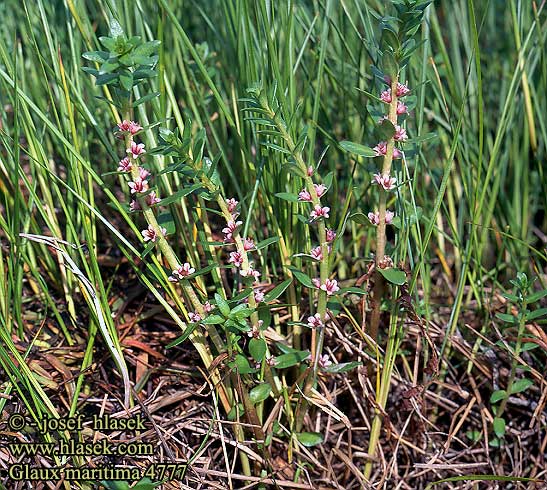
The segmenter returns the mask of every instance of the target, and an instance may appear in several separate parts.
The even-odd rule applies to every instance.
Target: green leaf
[[[291,152],[290,151],[280,146],[273,143],[266,142],[262,142],[261,145],[267,148],[274,149],[272,150],[278,151],[285,154],[289,154],[290,156]]]
[[[362,362],[354,361],[351,362],[335,364],[333,364],[325,368],[324,369],[325,372],[332,373],[340,373],[347,372],[358,367],[362,365]]]
[[[100,86],[102,85],[106,85],[118,79],[118,74],[106,73],[104,74],[99,74],[96,78],[96,82],[95,80],[96,85]]]
[[[136,485],[132,487],[132,490],[153,490],[163,483],[164,482],[152,482],[149,478],[145,478],[141,480],[136,484]]]
[[[132,74],[125,73],[119,75],[120,83],[123,88],[128,91],[132,90],[133,84],[133,78]]]
[[[156,52],[161,43],[162,42],[158,40],[154,40],[152,41],[146,42],[135,48],[134,53],[135,55],[142,56],[148,56]]]
[[[184,331],[182,335],[178,337],[167,345],[166,348],[171,348],[176,346],[180,344],[186,340],[192,333],[197,327],[198,323],[193,323],[188,326]]]
[[[536,310],[535,310],[526,314],[526,318],[528,321],[536,319],[541,317],[547,315],[547,308],[541,308]]]
[[[165,206],[172,203],[180,200],[184,197],[192,193],[201,187],[201,184],[197,183],[189,187],[184,188],[165,198],[160,201],[159,206]]]
[[[270,237],[260,242],[255,246],[256,250],[260,250],[272,244],[276,243],[281,239],[278,237]]]
[[[308,447],[312,447],[322,443],[324,439],[323,438],[322,434],[315,432],[302,432],[300,433],[296,433],[296,438],[303,446]]]
[[[261,338],[255,339],[257,338],[252,338],[249,343],[249,351],[254,360],[260,363],[264,358],[266,351],[267,346],[265,340]]]
[[[399,269],[395,268],[391,268],[385,269],[377,268],[376,270],[389,282],[396,285],[403,285],[406,281],[406,276],[405,272]]]
[[[132,105],[132,107],[136,107],[157,97],[160,95],[160,92],[154,92],[149,94],[148,94],[136,100]]]
[[[253,311],[253,310],[249,308],[245,304],[241,304],[237,306],[230,312],[229,316],[230,318],[231,319],[242,320],[252,315]]]
[[[345,288],[341,288],[338,294],[350,293],[354,294],[363,295],[367,294],[367,291],[361,288],[357,287],[349,287]]]
[[[124,481],[103,481],[99,482],[104,486],[106,490],[129,490],[129,487],[130,488],[128,483]]]
[[[228,302],[217,293],[214,294],[216,304],[224,317],[228,317],[228,314],[229,316],[231,310],[229,305]]]
[[[244,413],[244,408],[243,404],[239,403],[241,404],[234,405],[229,412],[228,411],[227,417],[229,421],[235,421],[237,417],[241,417]]]
[[[381,123],[376,127],[376,133],[380,141],[387,141],[393,137],[395,133],[395,128],[393,124],[387,119],[383,119]]]
[[[111,37],[101,36],[99,39],[100,43],[105,47],[111,52],[115,50],[115,39],[109,38]]]
[[[291,193],[282,192],[280,193],[273,194],[280,199],[287,201],[294,202],[299,202],[298,195]]]
[[[287,279],[273,288],[270,292],[265,295],[265,297],[264,301],[267,302],[273,301],[283,294],[284,292],[289,286],[292,282],[292,279]]]
[[[501,400],[505,399],[508,396],[506,391],[504,390],[498,390],[493,392],[490,398],[490,403],[496,403]]]
[[[513,324],[516,323],[517,323],[518,319],[514,316],[509,314],[497,313],[496,312],[496,317],[504,322]]]
[[[119,63],[114,59],[109,59],[100,66],[99,72],[102,76],[102,74],[110,73],[114,71],[119,67]]]
[[[157,216],[157,221],[160,226],[166,229],[166,234],[168,235],[176,233],[176,229],[173,217],[170,212],[163,212]]]
[[[493,427],[495,435],[500,438],[504,436],[505,432],[506,424],[504,419],[503,418],[495,417],[493,421]]]
[[[209,315],[204,319],[201,322],[201,323],[209,325],[219,324],[223,324],[225,322],[225,318],[219,315],[213,314],[214,315]]]
[[[309,288],[316,288],[313,284],[311,278],[306,274],[294,268],[290,267],[289,268],[293,274],[300,283]]]
[[[275,367],[279,369],[282,369],[294,366],[309,357],[310,353],[309,351],[295,351],[289,353],[280,355],[275,358],[276,362]]]
[[[253,404],[259,403],[265,400],[269,397],[271,390],[270,384],[266,383],[261,383],[253,388],[249,393],[249,396]]]
[[[361,156],[365,158],[369,158],[376,157],[376,152],[372,148],[356,143],[348,141],[340,141],[340,147],[347,152]]]
[[[527,378],[523,378],[513,383],[512,387],[511,388],[511,394],[514,394],[522,392],[526,390],[535,383],[533,381]]]
[[[110,20],[109,25],[109,29],[110,37],[115,38],[119,36],[124,36],[124,31],[120,24],[119,23],[115,18],[111,17]]]
[[[92,51],[90,52],[84,52],[82,55],[83,58],[88,60],[97,62],[102,63],[107,60],[110,56],[108,52],[102,51]]]
[[[256,369],[250,367],[249,363],[246,357],[240,354],[237,354],[234,362],[229,364],[232,365],[230,366],[236,367],[240,374],[247,374],[252,373],[256,371]]]
[[[133,79],[138,80],[156,77],[158,73],[154,70],[148,69],[138,69],[133,72]]]
[[[356,212],[349,216],[349,219],[359,224],[364,225],[368,225],[370,224],[370,220],[368,218],[365,214],[360,212]]]
[[[527,295],[527,299],[528,303],[534,303],[546,296],[547,296],[547,289],[545,289],[537,292],[528,296]]]
[[[382,68],[383,72],[391,78],[397,77],[399,69],[397,61],[396,61],[394,52],[389,48],[383,51],[381,60]]]

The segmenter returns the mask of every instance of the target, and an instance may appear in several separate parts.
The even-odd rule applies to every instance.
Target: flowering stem
[[[165,238],[155,216],[153,211],[146,201],[146,197],[139,196],[137,192],[137,199],[147,223],[152,226],[156,233],[157,241],[160,250],[167,261],[171,270],[175,270],[179,266],[179,262],[174,251]],[[202,304],[189,281],[184,278],[181,283],[184,292],[199,315],[204,318],[206,314],[205,310]],[[227,394],[224,388],[220,383],[220,378],[215,373],[213,381],[219,386],[220,397],[224,407],[228,411],[232,408]],[[219,352],[225,349],[220,337],[214,326],[208,325],[207,330],[215,346]],[[131,177],[135,180],[139,178],[139,169],[138,160],[130,153],[128,157],[131,163]],[[200,343],[200,351],[207,367],[212,362],[210,352],[204,352],[206,351]],[[133,141],[133,135],[128,131],[125,136],[125,142],[126,148],[131,148]],[[129,112],[126,112],[126,119],[131,119]]]
[[[310,195],[312,205],[321,207],[321,203],[311,175],[301,153],[297,150],[296,145],[287,130],[285,123],[279,114],[270,107],[266,96],[262,94],[259,99],[261,105],[276,126],[303,175],[306,189]],[[318,370],[318,364],[321,354],[324,338],[324,328],[313,328],[311,343],[311,366],[305,379],[303,392],[305,396],[309,395],[315,381]],[[320,269],[320,284],[325,284],[329,276],[329,243],[327,239],[327,230],[324,219],[318,219],[318,232],[321,250]],[[323,323],[326,323],[327,297],[327,290],[318,289],[318,297],[317,310]],[[298,408],[295,421],[295,431],[300,432],[307,411],[308,403],[304,397],[299,400],[301,404]]]
[[[375,262],[376,268],[379,268],[381,263],[384,259],[386,244],[386,215],[388,191],[379,185],[379,206],[378,210],[379,218],[376,235],[376,249]],[[376,273],[373,294],[373,309],[371,317],[370,332],[371,337],[375,342],[377,338],[381,314],[381,303],[385,288],[385,279],[380,273]],[[398,101],[397,92],[398,77],[394,76],[391,81],[391,100],[389,106],[388,118],[395,128],[397,124],[397,105]],[[382,175],[389,175],[391,170],[395,145],[395,139],[393,135],[387,142],[387,149],[384,158],[382,168]]]

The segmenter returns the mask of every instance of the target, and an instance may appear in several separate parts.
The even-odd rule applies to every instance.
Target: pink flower
[[[145,180],[146,178],[150,176],[150,172],[142,167],[138,167],[139,174],[139,178],[140,176],[141,180]]]
[[[397,115],[409,114],[408,113],[408,108],[403,102],[399,101],[397,103],[397,110],[396,108]]]
[[[235,230],[236,230],[238,226],[242,225],[242,221],[229,220],[226,227],[222,229],[222,231],[225,235],[225,241],[228,242],[232,242],[233,240],[233,234]]]
[[[376,156],[382,156],[386,155],[387,151],[387,142],[383,141],[380,141],[373,149],[375,152]],[[402,157],[402,153],[396,148],[394,148],[393,153],[393,158],[400,158]]]
[[[325,218],[329,218],[329,214],[330,208],[328,207],[321,207],[320,205],[316,205],[310,215],[310,220],[313,220],[321,218],[321,217]]]
[[[231,213],[235,210],[238,204],[238,201],[233,198],[231,198],[226,200],[227,208],[228,206],[228,211]]]
[[[192,323],[193,322],[198,322],[202,320],[202,318],[200,314],[196,312],[189,312],[188,315]]]
[[[117,124],[119,128],[120,131],[125,132],[129,132],[133,135],[137,133],[139,131],[143,129],[138,123],[132,121],[124,120],[122,122]]]
[[[331,295],[338,291],[339,289],[338,284],[336,280],[326,279],[325,283],[323,284],[322,285],[319,278],[315,278],[313,279],[312,280],[313,284],[318,288],[328,293],[327,294],[327,295]]]
[[[327,189],[325,185],[321,184],[314,184],[314,187],[318,197],[320,198],[323,195]]]
[[[326,291],[327,295],[332,295],[340,289],[336,280],[326,279],[325,284],[322,284],[320,287],[321,290]]]
[[[250,238],[246,238],[244,241],[243,246],[245,251],[249,251],[255,248],[255,244],[253,240]]]
[[[388,191],[394,189],[396,185],[396,178],[392,177],[391,178],[389,174],[384,174],[382,175],[378,173],[375,173],[373,179],[371,183],[380,185],[384,190]]]
[[[143,180],[139,177],[138,177],[133,181],[128,182],[128,186],[129,186],[131,190],[131,194],[137,193],[141,193],[146,191],[149,189],[148,182],[147,180]]]
[[[255,290],[254,293],[254,297],[256,302],[259,303],[264,301],[265,295],[263,291],[259,290]]]
[[[367,216],[368,216],[368,218],[371,223],[372,224],[376,226],[378,225],[380,221],[378,212],[369,212]]]
[[[322,260],[323,258],[323,256],[321,246],[317,246],[311,250],[311,255],[314,259],[318,260]]]
[[[311,166],[310,165],[307,169],[307,174],[310,178],[312,176],[314,172],[314,168]]]
[[[395,126],[395,130],[394,139],[397,141],[405,141],[409,138],[408,137],[405,129],[398,125]]]
[[[129,133],[130,131],[131,135],[135,135],[135,134],[143,129],[140,125],[136,122],[131,121],[129,125]]]
[[[141,232],[145,241],[149,241],[155,242],[158,237],[158,234],[154,228],[151,224],[149,224],[147,229],[146,230],[142,230]],[[161,233],[164,237],[166,235],[167,231],[165,228],[161,228]]]
[[[230,255],[229,262],[234,264],[236,267],[240,267],[242,265],[243,261],[243,257],[241,253],[239,252],[231,252]]]
[[[138,201],[136,200],[132,200],[130,203],[130,211],[137,211],[141,209],[141,207]]]
[[[311,328],[319,328],[323,326],[324,325],[322,321],[321,316],[318,312],[313,316],[309,316],[308,319],[308,326]]]
[[[226,234],[228,233],[232,233],[236,230],[238,226],[242,225],[242,221],[238,221],[230,220],[227,222],[227,226],[224,228],[223,228],[222,232]]]
[[[255,281],[258,281],[258,279],[261,275],[259,271],[252,268],[254,267],[250,266],[249,267],[249,268],[245,270],[241,270],[240,274],[244,277],[253,277]]]
[[[298,197],[300,201],[312,202],[312,197],[310,193],[309,193],[307,189],[303,189],[299,194]]]
[[[396,93],[397,97],[403,97],[407,95],[410,91],[410,90],[406,85],[399,82],[397,84]]]
[[[212,311],[213,309],[213,307],[209,301],[206,301],[204,305],[204,310],[208,313]]]
[[[132,168],[132,165],[129,159],[129,158],[126,157],[119,161],[117,170],[121,172],[121,171],[126,172],[130,172]]]
[[[375,152],[376,156],[381,156],[386,154],[387,152],[387,142],[383,141],[379,142],[373,149]]]
[[[369,212],[367,216],[372,224],[376,226],[380,223],[380,219],[379,214],[378,212],[372,213],[374,212]],[[385,219],[385,223],[390,225],[395,215],[392,211],[386,210]]]
[[[336,237],[336,233],[335,231],[331,229],[327,229],[326,232],[326,238],[328,242],[330,242],[334,241]]]
[[[270,356],[266,358],[266,364],[271,367],[273,367],[277,364],[277,360],[272,356]]]
[[[391,103],[392,100],[391,91],[392,90],[388,89],[381,92],[380,97],[381,101],[388,104]]]
[[[129,131],[129,127],[131,122],[132,121],[124,120],[122,122],[117,124],[118,127],[120,131],[125,132]]]
[[[329,358],[328,354],[323,354],[325,355],[321,355],[318,360],[318,365],[322,368],[326,368],[331,365],[332,365],[332,363]]]
[[[152,206],[162,201],[156,196],[156,195],[155,191],[151,191],[150,193],[146,195],[145,199],[148,206]]]
[[[133,158],[136,159],[141,155],[147,152],[144,148],[146,146],[142,143],[138,144],[132,140],[131,144],[131,148],[126,150],[127,153],[132,155]]]
[[[173,275],[180,277],[180,278],[187,277],[195,272],[195,268],[191,267],[191,265],[187,262],[183,264],[178,266],[174,271],[173,269]]]

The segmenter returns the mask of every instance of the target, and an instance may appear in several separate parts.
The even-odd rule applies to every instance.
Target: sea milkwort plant
[[[373,159],[377,167],[372,173],[370,181],[372,185],[371,208],[365,216],[376,231],[375,236],[374,259],[366,275],[369,280],[370,291],[369,302],[372,311],[367,326],[371,341],[378,344],[384,303],[400,294],[399,300],[386,307],[390,315],[387,347],[377,374],[376,407],[370,434],[368,451],[371,458],[375,457],[390,385],[393,366],[403,334],[398,316],[401,305],[412,311],[405,271],[395,266],[395,249],[387,241],[386,227],[396,223],[401,227],[405,223],[397,214],[398,201],[403,183],[397,177],[403,175],[406,162],[405,149],[418,142],[409,137],[405,124],[415,104],[415,97],[412,97],[413,90],[403,78],[406,66],[412,54],[419,45],[415,38],[422,23],[425,10],[432,0],[394,0],[393,4],[396,15],[381,19],[379,41],[373,49],[376,55],[377,63],[372,69],[379,95],[368,93],[369,97],[375,101],[380,110],[373,108],[368,112],[376,117],[376,133],[379,139],[372,147],[344,140],[340,145],[345,150],[360,157]],[[373,469],[370,460],[365,466],[365,477],[369,478]],[[376,349],[377,358],[380,352]]]
[[[294,160],[292,164],[304,183],[297,199],[304,208],[306,225],[316,230],[317,242],[307,255],[319,266],[314,278],[294,270],[295,275],[316,296],[315,309],[302,323],[311,329],[311,350],[295,349],[282,340],[271,327],[271,306],[292,282],[292,278],[273,285],[261,268],[263,252],[268,246],[279,241],[279,237],[271,236],[257,243],[253,237],[243,233],[242,205],[234,196],[225,196],[218,169],[220,157],[210,158],[205,155],[205,130],[192,133],[192,121],[187,117],[182,130],[159,127],[156,146],[149,147],[145,141],[154,141],[153,125],[143,126],[135,117],[135,107],[141,109],[158,94],[148,89],[156,74],[158,41],[142,43],[139,37],[127,38],[118,22],[112,20],[110,36],[99,39],[106,50],[84,53],[84,58],[98,64],[96,68],[85,68],[96,80],[96,85],[107,87],[105,99],[122,113],[113,130],[119,142],[120,154],[110,173],[119,176],[128,200],[126,208],[140,230],[137,236],[143,244],[142,258],[162,284],[166,293],[179,310],[184,322],[170,309],[184,332],[170,347],[189,339],[193,343],[210,375],[210,381],[228,418],[234,420],[234,434],[239,442],[252,437],[263,451],[263,467],[269,465],[268,451],[273,437],[263,429],[268,413],[265,404],[280,401],[288,420],[289,444],[313,445],[321,442],[321,434],[302,432],[304,418],[309,407],[307,400],[314,389],[319,372],[329,370],[333,362],[322,351],[325,324],[328,320],[327,299],[343,292],[332,274],[333,245],[337,235],[329,225],[330,208],[326,203],[328,181],[319,181],[315,168],[304,163],[300,150],[285,130],[285,124],[260,91],[254,90],[251,110],[264,112],[277,129]],[[185,246],[187,256],[182,258],[173,217],[177,206],[183,206],[200,227],[198,247]],[[161,195],[159,182],[170,175],[176,178],[179,189],[166,196]],[[243,471],[250,476],[253,470],[245,452],[239,452]],[[196,249],[203,250],[207,263],[204,267]],[[155,159],[169,163],[161,168],[153,163]],[[226,283],[225,271],[232,280],[230,287]],[[134,100],[135,93],[145,94]],[[293,399],[297,401],[294,417]],[[246,428],[239,422],[243,417]],[[286,386],[291,379],[294,386]]]

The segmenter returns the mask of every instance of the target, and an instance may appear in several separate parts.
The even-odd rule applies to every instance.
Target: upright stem
[[[381,312],[381,302],[385,293],[386,285],[385,278],[377,271],[381,266],[385,256],[386,240],[386,223],[387,191],[379,186],[380,195],[379,202],[379,223],[377,228],[375,265],[376,265],[375,281],[373,291],[373,309],[371,317],[370,335],[375,343],[377,341]],[[383,367],[381,369],[381,379],[377,384],[376,403],[369,441],[368,453],[370,458],[374,458],[377,449],[382,423],[382,412],[387,401],[392,368],[394,359],[396,355],[395,336],[396,325],[392,323],[390,330],[390,336],[385,354]],[[398,77],[393,77],[391,84],[391,101],[389,107],[388,119],[395,127],[397,123],[397,89]],[[387,148],[382,167],[382,175],[390,175],[395,144],[394,135],[387,141]],[[372,459],[365,464],[364,478],[369,478],[372,470]]]
[[[311,197],[313,206],[321,206],[321,202],[314,185],[313,178],[307,173],[307,166],[288,131],[285,124],[280,115],[269,106],[266,96],[262,95],[259,99],[262,107],[276,126],[298,166],[304,176],[305,186]],[[319,367],[318,363],[321,355],[324,338],[324,328],[314,329],[312,330],[311,351],[311,366],[305,379],[303,391],[305,395],[309,395],[315,381]],[[322,257],[320,263],[320,284],[325,284],[329,276],[330,267],[329,256],[329,244],[327,240],[327,228],[323,219],[318,221],[318,232]],[[327,292],[319,288],[317,310],[324,324],[327,319]],[[297,412],[295,426],[297,433],[301,429],[307,409],[308,403],[304,397],[300,399],[301,404]]]
[[[376,242],[376,253],[375,258],[376,268],[378,269],[385,256],[386,240],[386,213],[388,192],[379,185],[379,223],[377,227]],[[370,335],[375,342],[377,339],[381,314],[381,303],[385,288],[385,282],[384,278],[380,273],[376,272],[373,293],[373,309],[371,317],[370,331]],[[388,119],[395,127],[397,124],[397,89],[398,77],[393,77],[391,84],[391,101],[389,107]],[[390,174],[393,158],[395,143],[394,136],[387,141],[387,150],[383,160],[382,175],[386,174]]]

